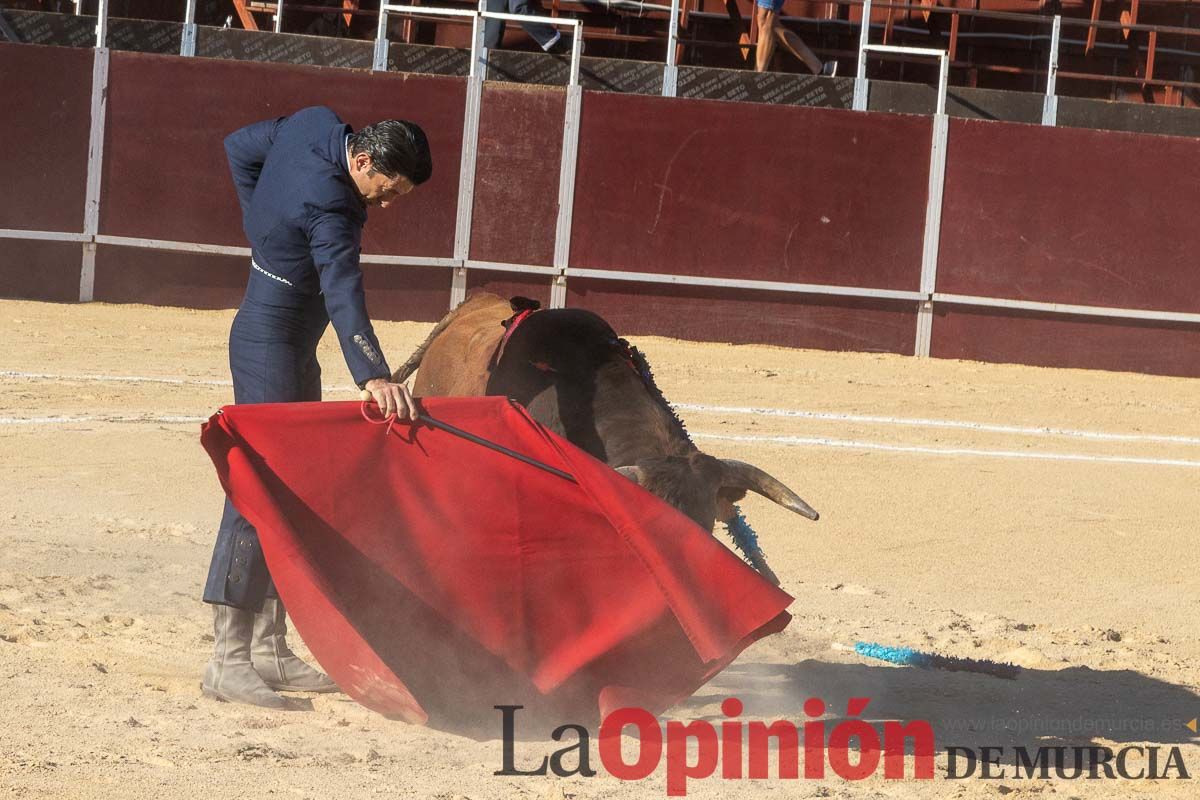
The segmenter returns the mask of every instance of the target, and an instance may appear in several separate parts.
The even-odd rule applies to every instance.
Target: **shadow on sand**
[[[1099,671],[1082,666],[1055,670],[1022,669],[1014,679],[904,667],[833,663],[809,660],[797,664],[753,663],[732,665],[677,709],[678,716],[692,716],[715,721],[725,719],[718,706],[725,697],[736,697],[744,703],[743,718],[785,719],[797,723],[806,721],[802,703],[813,696],[825,701],[827,730],[845,718],[848,697],[868,697],[871,701],[861,718],[872,722],[926,720],[932,725],[938,750],[949,747],[1020,746],[1088,745],[1094,741],[1172,745],[1200,741],[1184,724],[1200,714],[1200,695],[1195,688],[1173,685],[1129,670]]]

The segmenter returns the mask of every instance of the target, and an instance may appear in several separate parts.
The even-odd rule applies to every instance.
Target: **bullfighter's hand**
[[[379,407],[384,417],[390,417],[394,412],[399,420],[416,419],[418,413],[416,404],[407,386],[391,382],[386,378],[376,378],[364,383],[363,400],[373,399]]]

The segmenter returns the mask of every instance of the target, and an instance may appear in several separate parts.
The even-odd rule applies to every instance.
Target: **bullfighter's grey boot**
[[[220,604],[214,604],[214,653],[207,667],[202,684],[202,692],[205,696],[224,701],[244,703],[279,710],[295,709],[295,705],[272,691],[253,667],[251,657],[251,637],[254,626],[254,612]]]
[[[338,687],[329,677],[308,665],[291,651],[285,639],[287,631],[285,608],[279,598],[266,598],[261,611],[255,615],[251,653],[254,670],[259,674],[267,686],[275,690],[313,692],[338,692]]]

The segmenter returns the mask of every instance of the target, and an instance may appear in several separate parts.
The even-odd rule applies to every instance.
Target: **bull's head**
[[[666,501],[711,533],[716,521],[729,522],[734,516],[733,504],[745,496],[747,491],[753,491],[794,512],[816,521],[820,515],[793,491],[765,471],[747,463],[730,459],[718,459],[695,450],[688,456],[667,456],[644,459],[633,465],[618,467],[617,471]]]
[[[620,473],[666,501],[711,533],[717,519],[727,524],[737,546],[752,566],[768,580],[777,585],[781,582],[768,565],[752,531],[733,504],[749,491],[753,491],[796,513],[815,521],[819,518],[818,513],[793,491],[765,471],[744,462],[728,459],[721,460],[693,450],[689,455],[658,457],[640,460],[637,464],[616,468]]]

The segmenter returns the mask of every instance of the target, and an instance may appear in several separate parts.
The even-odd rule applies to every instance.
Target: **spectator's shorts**
[[[779,13],[781,10],[785,0],[756,0],[756,5],[761,8],[773,11]]]

